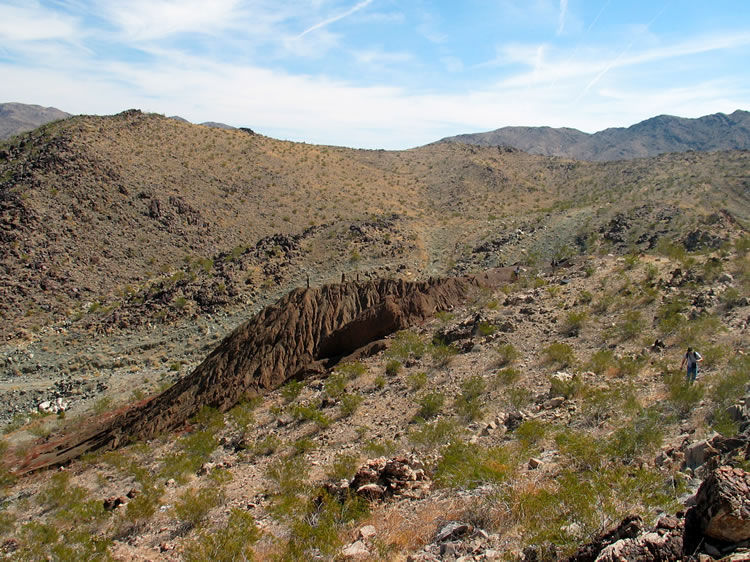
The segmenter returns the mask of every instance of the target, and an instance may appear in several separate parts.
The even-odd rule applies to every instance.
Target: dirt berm
[[[307,373],[324,371],[340,359],[390,334],[428,319],[437,312],[461,303],[472,288],[496,286],[510,280],[512,274],[509,268],[498,268],[475,276],[435,279],[423,282],[384,279],[360,283],[356,282],[328,285],[319,288],[295,289],[276,303],[264,309],[229,335],[194,371],[160,394],[78,432],[48,442],[36,448],[16,470],[22,473],[64,463],[87,452],[103,448],[114,448],[133,440],[146,439],[179,426],[206,405],[225,412],[243,399],[274,389],[293,378],[303,378]]]

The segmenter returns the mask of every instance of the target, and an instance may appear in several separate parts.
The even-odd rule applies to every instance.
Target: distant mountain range
[[[0,103],[0,140],[9,138],[17,134],[31,130],[49,122],[66,118],[72,115],[53,107],[44,107],[37,105],[32,105],[17,103]]]
[[[438,142],[459,142],[482,146],[509,146],[534,154],[567,157],[580,160],[599,161],[610,161],[653,156],[664,153],[689,151],[740,150],[750,149],[750,112],[738,110],[729,115],[719,113],[693,119],[663,115],[651,118],[626,128],[611,128],[592,134],[569,128],[533,127],[505,127],[490,132],[459,135],[443,139]]]

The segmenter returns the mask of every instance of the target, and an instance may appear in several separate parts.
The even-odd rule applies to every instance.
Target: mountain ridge
[[[627,127],[610,128],[591,134],[569,128],[533,127],[505,127],[488,132],[463,134],[444,138],[437,142],[461,142],[483,146],[510,146],[534,154],[573,158],[578,160],[607,161],[655,156],[659,154],[673,152],[725,150],[750,150],[750,112],[739,109],[730,114],[717,113],[693,119],[666,115],[659,115]]]

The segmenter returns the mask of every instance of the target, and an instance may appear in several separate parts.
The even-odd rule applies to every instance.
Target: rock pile
[[[336,483],[330,483],[326,485],[327,491],[337,497],[344,497],[350,492],[370,500],[378,500],[396,497],[417,499],[425,496],[430,489],[432,483],[427,476],[421,462],[415,456],[389,458],[381,457],[368,460],[366,464],[359,468],[351,480],[342,480]]]

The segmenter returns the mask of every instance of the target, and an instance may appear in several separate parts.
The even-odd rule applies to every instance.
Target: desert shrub
[[[615,367],[615,360],[613,351],[606,349],[600,349],[593,354],[587,364],[587,368],[598,375],[606,375],[612,372]]]
[[[593,296],[591,292],[584,290],[579,293],[578,300],[579,303],[585,305],[591,304],[593,300]]]
[[[392,359],[386,362],[385,371],[387,375],[393,376],[397,375],[401,371],[402,367],[402,363],[396,359]]]
[[[486,448],[466,443],[462,441],[457,441],[447,445],[441,452],[441,456],[436,465],[433,477],[436,485],[453,488],[473,488],[486,483],[500,483],[506,481],[512,474],[515,468],[514,457],[508,449],[503,447]]]
[[[618,333],[623,340],[630,340],[641,334],[644,328],[644,322],[640,311],[636,310],[628,310],[623,316],[621,321],[618,325]]]
[[[470,420],[474,420],[480,418],[483,413],[482,408],[484,395],[486,387],[483,377],[479,375],[474,375],[462,383],[460,395],[456,399],[454,405],[458,413]]]
[[[532,395],[531,391],[523,387],[511,387],[504,394],[505,402],[510,406],[513,411],[519,411],[529,404],[532,400]]]
[[[497,327],[493,324],[483,321],[478,324],[477,329],[479,335],[484,337],[489,336],[497,332]]]
[[[416,400],[419,407],[416,417],[419,420],[428,420],[438,415],[441,411],[444,405],[445,397],[442,393],[430,393]]]
[[[186,474],[195,473],[209,458],[219,444],[212,430],[207,429],[200,431],[196,431],[180,439],[177,444],[179,450],[165,457],[160,473],[165,479],[173,478],[180,482],[184,482]]]
[[[250,444],[244,443],[243,444],[245,448],[253,457],[258,456],[269,456],[278,450],[281,445],[281,440],[276,436],[272,434],[268,434]]]
[[[112,407],[113,402],[111,396],[103,396],[94,403],[92,410],[94,414],[98,416],[105,413]]]
[[[290,403],[294,401],[300,394],[305,384],[301,381],[296,381],[294,380],[287,383],[282,387],[281,392],[283,398],[286,403]]]
[[[731,309],[739,306],[742,299],[742,295],[739,290],[734,287],[729,287],[722,293],[720,297],[720,301],[726,309]]]
[[[338,481],[344,479],[348,480],[354,477],[357,470],[359,459],[358,455],[342,453],[338,453],[335,457],[332,464],[326,472],[328,479],[332,481]]]
[[[564,335],[572,337],[573,336],[578,336],[588,317],[587,311],[583,310],[571,310],[566,315],[561,325],[560,332]]]
[[[577,431],[567,428],[560,431],[555,435],[555,439],[559,452],[563,455],[568,458],[572,465],[577,470],[597,470],[601,468],[606,460],[605,454],[606,444],[600,440],[592,437],[590,434],[582,431]]]
[[[412,357],[419,359],[425,354],[426,346],[417,334],[409,331],[400,331],[395,335],[388,351],[388,355],[393,358],[403,362]]]
[[[683,314],[688,310],[689,302],[684,296],[679,295],[664,302],[657,310],[657,321],[658,327],[661,333],[666,335],[674,333],[686,320]]]
[[[340,548],[343,542],[342,534],[345,528],[354,522],[369,514],[369,504],[365,499],[355,495],[348,495],[345,499],[335,498],[324,491],[306,503],[291,523],[291,532],[282,559],[292,561],[313,559],[322,555],[328,558],[332,558]]]
[[[358,394],[354,394],[346,393],[341,398],[341,412],[344,417],[348,417],[354,414],[363,401],[363,397]]]
[[[294,419],[314,422],[320,429],[324,429],[330,426],[331,421],[324,413],[320,411],[318,404],[310,404],[308,405],[297,405],[292,408],[291,413]]]
[[[427,382],[427,374],[424,372],[416,372],[408,375],[407,379],[407,383],[411,390],[415,391],[419,390],[425,386]]]
[[[571,346],[565,343],[555,342],[544,348],[545,360],[548,364],[554,364],[561,368],[564,368],[573,365],[576,361],[574,352]]]
[[[398,444],[391,440],[385,439],[379,441],[371,440],[365,443],[362,449],[364,453],[373,456],[389,456],[395,453],[398,449]]]
[[[379,390],[385,387],[386,383],[386,378],[381,375],[377,375],[373,382],[375,387],[375,388]]]
[[[203,562],[209,560],[213,562],[234,562],[238,560],[253,560],[252,545],[260,538],[261,534],[257,528],[253,516],[238,508],[232,508],[226,526],[217,529],[203,530],[193,539],[187,542],[182,553],[187,562]]]
[[[577,396],[580,394],[584,386],[583,380],[577,374],[570,377],[550,376],[549,379],[550,387],[549,396],[561,396],[567,399]]]
[[[728,370],[716,377],[710,392],[710,397],[714,403],[711,414],[711,425],[718,432],[725,436],[733,436],[738,432],[739,427],[736,421],[732,419],[726,409],[735,404],[739,397],[745,394],[750,378],[750,358],[746,356],[739,356],[731,362]]]
[[[224,497],[223,489],[211,486],[197,490],[193,488],[188,489],[180,495],[173,508],[175,516],[188,530],[197,527],[202,524],[212,509],[220,504]]]
[[[287,520],[294,517],[295,512],[302,508],[305,501],[304,494],[309,490],[306,483],[308,466],[303,457],[297,456],[279,458],[270,464],[266,471],[266,477],[273,483],[274,487],[270,512],[277,520]]]
[[[241,433],[246,433],[251,425],[254,424],[254,418],[253,411],[254,407],[251,402],[241,402],[228,411],[228,414],[230,418]]]
[[[335,373],[329,376],[325,384],[325,392],[328,397],[335,400],[341,397],[345,393],[347,384],[346,377],[339,373]]]
[[[461,432],[460,427],[453,421],[445,418],[429,423],[422,423],[409,432],[408,438],[410,443],[415,447],[422,450],[433,450],[453,440],[459,436]]]
[[[344,375],[347,379],[352,380],[356,379],[362,375],[367,372],[367,368],[362,362],[358,361],[354,361],[341,364],[336,366],[336,371]]]
[[[498,345],[495,349],[497,353],[497,358],[496,365],[499,367],[504,367],[513,363],[520,357],[520,354],[516,348],[510,343]]]
[[[12,485],[15,481],[15,477],[7,467],[4,462],[0,462],[0,493],[7,486]],[[0,459],[7,459],[6,454],[9,447],[8,443],[4,439],[0,441]],[[2,498],[1,494],[0,498]]]
[[[626,463],[632,462],[638,455],[647,456],[654,452],[661,444],[663,440],[664,425],[663,414],[654,408],[645,409],[638,415],[633,418],[630,423],[619,428],[610,437],[607,449],[611,456]]]
[[[539,420],[525,420],[515,429],[515,435],[524,449],[528,449],[536,444],[544,438],[547,429],[545,423]]]
[[[690,346],[694,347],[703,346],[708,336],[712,335],[724,330],[718,317],[706,314],[685,322],[681,325],[678,331],[678,345],[685,347]]]
[[[454,346],[445,344],[438,342],[434,342],[430,347],[430,354],[436,366],[441,367],[446,367],[451,362],[453,358],[459,351]]]
[[[311,439],[307,437],[301,437],[293,442],[292,446],[294,454],[299,455],[303,454],[315,448],[315,442]]]
[[[224,427],[225,423],[224,414],[217,409],[207,406],[203,406],[191,421],[202,429],[214,432],[214,433],[219,431]]]
[[[508,385],[513,383],[517,381],[520,377],[520,372],[513,367],[508,367],[499,370],[496,374],[496,383],[500,385]]]

